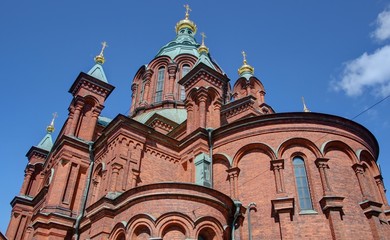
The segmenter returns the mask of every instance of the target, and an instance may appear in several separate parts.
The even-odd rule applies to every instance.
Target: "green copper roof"
[[[216,70],[215,66],[214,65],[209,57],[207,53],[202,52],[199,57],[197,61],[194,66],[198,65],[199,63],[203,63],[213,69]]]
[[[134,121],[135,120],[141,123],[144,123],[149,120],[149,118],[153,116],[156,113],[170,120],[179,124],[183,123],[187,118],[187,113],[186,109],[157,109],[159,110],[155,110],[138,115],[134,117]]]
[[[101,64],[97,63],[89,70],[88,75],[89,75],[98,79],[104,82],[108,83],[107,79],[104,72],[103,67]]]
[[[53,145],[52,137],[50,133],[47,133],[43,139],[41,140],[37,146],[37,147],[45,150],[50,151]]]
[[[99,116],[98,119],[98,124],[99,124],[105,127],[113,120],[107,117]]]
[[[156,56],[156,57],[166,55],[164,56],[168,56],[172,59],[181,54],[190,54],[199,57],[199,52],[198,54],[197,48],[201,45],[196,42],[196,41],[194,37],[194,33],[189,29],[188,28],[184,28],[179,31],[175,39],[171,41],[160,49]]]

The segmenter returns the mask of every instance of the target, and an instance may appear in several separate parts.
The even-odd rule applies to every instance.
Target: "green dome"
[[[163,56],[168,56],[172,59],[181,54],[189,54],[199,58],[199,54],[197,50],[200,45],[201,44],[197,43],[194,37],[194,33],[191,29],[187,28],[182,28],[178,33],[175,39],[171,41],[167,44],[162,47],[157,54],[156,57]]]

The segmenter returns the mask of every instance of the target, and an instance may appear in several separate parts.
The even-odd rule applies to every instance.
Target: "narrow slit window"
[[[166,68],[163,67],[159,68],[158,73],[157,85],[156,89],[155,102],[160,102],[162,101],[162,97],[164,82],[165,69]]]
[[[297,188],[299,201],[300,209],[303,210],[311,210],[313,209],[312,204],[308,182],[304,161],[302,157],[294,157],[293,160],[294,171]]]

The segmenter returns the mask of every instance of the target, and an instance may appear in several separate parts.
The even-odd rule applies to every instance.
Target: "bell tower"
[[[104,50],[107,46],[106,42],[103,42],[100,54],[95,57],[95,65],[88,73],[88,74],[81,72],[71,87],[69,92],[74,96],[69,108],[69,116],[66,125],[65,135],[68,135],[88,141],[93,141],[95,137],[94,134],[97,121],[104,106],[104,102],[109,95],[113,91],[114,87],[108,83],[107,79],[104,73],[103,66],[105,59],[103,55]]]

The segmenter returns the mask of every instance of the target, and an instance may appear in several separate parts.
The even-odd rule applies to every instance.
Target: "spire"
[[[185,15],[185,19],[182,20],[177,23],[175,29],[176,29],[176,33],[179,34],[179,31],[182,29],[187,28],[191,30],[193,35],[196,33],[197,29],[196,24],[190,20],[189,19],[189,11],[191,11],[191,10],[188,4],[184,5],[184,6],[186,10]]]
[[[198,51],[201,55],[203,53],[207,54],[209,51],[209,49],[205,46],[204,41],[206,37],[206,36],[204,32],[201,33],[202,39],[202,43],[200,47],[199,45]]]
[[[55,118],[57,118],[57,113],[53,113],[53,117],[51,121],[50,125],[47,126],[46,130],[47,132],[43,139],[38,143],[37,147],[45,150],[50,151],[53,145],[53,143],[51,133],[55,131],[54,124]]]
[[[246,56],[248,55],[244,52],[246,51],[242,51],[243,59],[243,64],[238,70],[239,75],[242,77],[247,77],[245,78],[249,79],[249,77],[253,76],[254,72],[254,68],[248,64],[247,63]]]
[[[108,83],[108,82],[103,69],[103,65],[105,61],[104,55],[103,54],[106,47],[108,47],[107,43],[105,42],[106,41],[102,42],[102,48],[99,54],[100,55],[95,56],[94,60],[96,64],[89,70],[88,75],[92,76],[104,82]]]
[[[311,112],[307,107],[304,100],[304,97],[302,96],[303,110],[305,112]]]

